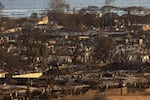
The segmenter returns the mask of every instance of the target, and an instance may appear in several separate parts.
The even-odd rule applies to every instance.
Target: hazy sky
[[[113,5],[121,7],[121,6],[125,7],[130,6],[141,6],[150,7],[150,0],[113,0],[115,1],[111,4]],[[88,5],[95,5],[100,7],[104,5],[105,4],[105,0],[64,0],[67,2],[72,6],[75,7],[84,7]]]
[[[51,0],[0,0],[0,2],[2,2],[5,7],[5,9],[21,9],[30,8],[34,9],[34,8],[38,9],[39,7],[39,9],[44,8],[48,8],[48,2]],[[86,7],[89,5],[94,5],[100,7],[101,7],[105,4],[105,0],[65,0],[66,2],[70,4],[71,7],[79,8]],[[150,0],[114,0],[114,3],[113,1],[112,5],[121,7],[134,6],[140,6],[149,7],[150,9]]]

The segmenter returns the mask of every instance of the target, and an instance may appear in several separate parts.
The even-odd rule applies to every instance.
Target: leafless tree
[[[111,51],[113,46],[111,37],[99,37],[97,40],[97,44],[94,50],[94,55],[97,59],[102,61],[105,62],[109,60],[110,55],[110,51]]]
[[[2,11],[2,10],[4,7],[2,3],[0,1],[0,15]]]
[[[69,4],[68,4],[63,0],[50,0],[50,5],[49,3],[50,8],[54,10],[58,10],[63,11],[64,9],[68,9],[69,8]]]
[[[107,5],[111,5],[115,0],[105,0],[105,4]]]

